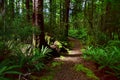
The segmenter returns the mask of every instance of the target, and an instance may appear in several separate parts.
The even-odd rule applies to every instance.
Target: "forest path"
[[[53,80],[92,80],[90,79],[82,72],[80,72],[76,71],[74,67],[75,67],[75,65],[79,64],[84,63],[83,59],[81,57],[82,52],[80,51],[81,47],[80,41],[76,39],[72,38],[69,38],[69,40],[72,44],[73,42],[73,46],[72,50],[70,50],[69,54],[62,57],[56,58],[55,57],[54,61],[62,63],[61,62],[63,63],[58,67],[60,68],[56,68],[55,71],[57,71],[55,74],[55,76]]]
[[[34,75],[32,76],[37,78],[32,80],[94,80],[96,79],[92,79],[87,76],[86,73],[85,73],[81,71],[76,71],[75,66],[81,64],[83,64],[84,66],[84,62],[86,67],[87,66],[91,66],[92,69],[92,67],[91,63],[87,62],[89,63],[85,62],[85,61],[82,57],[81,54],[83,53],[80,51],[82,47],[83,46],[79,43],[81,42],[77,39],[72,38],[68,38],[68,39],[70,43],[71,45],[72,43],[72,48],[69,52],[69,54],[66,54],[56,58],[54,58],[54,60],[48,64],[47,65],[48,70],[46,72],[46,70],[44,71],[43,69],[42,73],[37,73],[39,74],[34,76]]]
[[[80,51],[82,47],[82,45],[81,45],[79,40],[73,38],[69,38],[69,40],[73,45],[72,50],[70,50],[69,54],[55,58],[54,59],[51,63],[52,64],[48,64],[48,71],[43,71],[41,77],[40,76],[35,79],[33,80],[99,80],[99,79],[93,78],[93,75],[91,79],[86,73],[85,73],[81,71],[76,71],[75,66],[81,64],[85,65],[83,66],[89,69],[94,73],[92,74],[95,74],[94,77],[96,77],[95,75],[97,75],[100,79],[101,80],[118,80],[112,75],[106,74],[104,70],[99,71],[97,66],[96,65],[96,64],[91,61],[87,61],[83,59],[81,55],[83,53]],[[40,75],[40,73],[38,74]]]

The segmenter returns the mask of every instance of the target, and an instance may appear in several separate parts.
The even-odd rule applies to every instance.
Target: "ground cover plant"
[[[78,64],[74,66],[75,70],[77,71],[81,71],[85,73],[88,77],[94,80],[99,80],[99,78],[95,76],[96,75],[92,72],[93,71],[87,68],[83,65],[82,64]]]
[[[10,78],[6,76],[12,74],[14,75],[19,74],[17,75],[23,74],[17,70],[15,69],[20,68],[20,65],[17,65],[13,64],[13,62],[8,59],[5,60],[0,63],[0,79],[3,80],[10,80]]]
[[[107,72],[114,74],[115,72],[115,74],[119,79],[119,71],[118,73],[119,69],[119,67],[120,61],[119,63],[120,57],[120,46],[119,48],[120,41],[116,40],[118,41],[115,40],[111,40],[113,41],[107,42],[109,43],[104,46],[100,46],[96,47],[97,46],[93,47],[94,46],[89,47],[84,51],[82,52],[84,53],[83,56],[84,58],[90,60],[95,61],[98,65],[99,63],[99,69],[105,68],[106,67],[113,70],[113,72],[107,71]],[[118,72],[117,70],[118,68]]]

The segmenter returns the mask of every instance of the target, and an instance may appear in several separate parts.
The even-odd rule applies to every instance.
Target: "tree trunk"
[[[43,0],[33,0],[33,12],[34,10],[33,17],[33,21],[34,25],[38,27],[38,28],[41,32],[40,35],[35,35],[34,38],[35,38],[34,43],[35,46],[41,48],[43,44],[44,46],[45,44],[45,40],[44,27],[44,23],[43,10]]]
[[[65,6],[63,16],[63,21],[65,24],[64,23],[65,27],[65,36],[67,40],[68,34],[69,22],[69,12],[70,0],[65,0],[64,8]]]
[[[27,15],[26,16],[29,23],[30,21],[30,0],[26,0],[26,7]]]
[[[107,35],[111,40],[112,38],[112,32],[111,32],[113,25],[112,27],[113,22],[111,20],[112,16],[111,15],[111,2],[108,1],[106,5],[106,10],[105,17],[105,21],[104,30]]]
[[[4,15],[5,11],[5,9],[4,0],[0,0],[0,16]]]
[[[3,0],[0,0],[0,26],[1,28],[0,29],[4,30],[3,31],[4,34],[6,30],[5,23],[5,12],[6,14],[5,3],[7,3]],[[5,42],[5,37],[3,35],[2,39],[0,39],[1,40]]]
[[[39,37],[40,40],[40,44],[39,46],[41,49],[42,45],[45,45],[45,40],[44,27],[44,23],[43,10],[43,0],[38,0],[38,5],[39,3],[38,8],[38,22],[41,32],[41,34],[39,35],[40,39]]]

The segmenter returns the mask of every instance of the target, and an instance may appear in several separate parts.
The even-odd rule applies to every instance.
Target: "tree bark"
[[[26,16],[29,23],[30,21],[30,0],[26,0],[26,7],[27,15]]]
[[[41,34],[39,35],[40,39],[39,37],[40,40],[40,45],[39,46],[41,49],[42,45],[45,45],[45,40],[44,27],[44,22],[43,9],[43,0],[38,0],[38,5],[39,3],[38,8],[38,13],[39,11],[38,18],[39,20],[38,21],[41,32]]]
[[[70,0],[65,0],[65,2],[64,7],[65,7],[63,15],[63,21],[65,24],[64,23],[65,27],[65,37],[67,38],[68,37],[68,33],[69,23],[69,12]]]
[[[43,46],[41,45],[45,45],[45,40],[44,27],[44,23],[43,10],[43,0],[33,0],[33,12],[34,10],[33,17],[33,22],[35,26],[37,26],[40,31],[41,31],[40,35],[36,35],[34,36],[35,40],[34,45],[40,48]]]
[[[4,8],[5,4],[4,6],[4,0],[0,0],[0,14],[1,16],[4,15],[5,11],[5,6]]]

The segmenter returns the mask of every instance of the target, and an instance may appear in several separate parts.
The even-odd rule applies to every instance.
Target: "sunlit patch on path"
[[[82,72],[76,72],[74,69],[74,67],[76,64],[83,63],[83,59],[81,58],[81,54],[82,54],[80,50],[81,46],[80,48],[81,44],[80,46],[80,41],[72,38],[69,39],[74,43],[73,49],[69,51],[69,54],[59,57],[54,59],[54,61],[63,62],[63,64],[62,64],[60,69],[56,72],[54,80],[92,80],[90,79]]]
[[[83,66],[85,62],[81,55],[82,55],[82,52],[80,51],[81,47],[80,41],[76,39],[72,38],[69,38],[69,42],[70,40],[73,44],[74,42],[74,45],[72,49],[70,50],[68,54],[64,54],[59,57],[55,58],[54,59],[50,65],[47,66],[51,69],[50,70],[47,74],[47,76],[45,75],[46,76],[42,76],[42,78],[39,79],[41,80],[97,80],[95,79],[90,78],[87,74],[88,74],[86,71],[86,73],[83,71],[76,71],[75,66],[78,65],[78,67],[83,64]],[[82,69],[88,70],[90,69],[87,69],[86,65],[89,65],[87,64],[86,63],[85,68],[82,67]]]
[[[80,50],[80,41],[72,38],[70,38],[71,40],[74,44],[74,46],[72,50],[70,50],[68,54],[54,59],[58,61],[60,60],[61,61],[65,61],[77,63],[81,61],[82,59],[80,57],[82,53]]]

